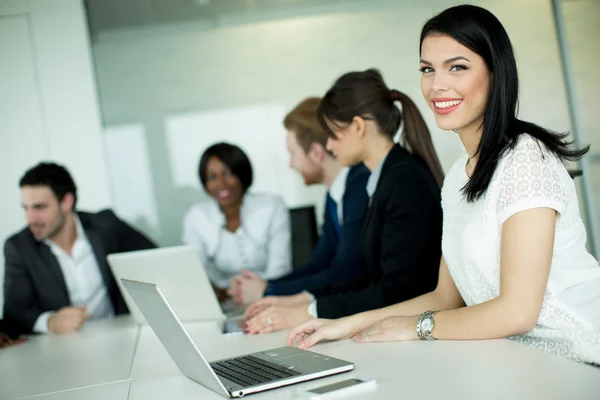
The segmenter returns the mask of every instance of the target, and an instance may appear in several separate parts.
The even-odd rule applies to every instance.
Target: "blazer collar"
[[[380,180],[397,161],[402,158],[409,155],[409,154],[400,144],[396,143],[380,163],[371,173],[367,181],[366,190],[369,197],[369,207],[372,202],[373,197],[377,192]]]
[[[399,160],[410,155],[407,150],[402,147],[398,142],[392,148],[388,154],[382,166],[381,172],[381,176],[385,175],[386,172]]]
[[[33,246],[37,251],[35,252],[41,261],[40,266],[45,269],[48,269],[53,277],[61,293],[70,304],[70,299],[62,271],[57,259],[52,252],[50,246],[43,241],[39,241],[34,237],[29,228],[25,228],[27,233],[27,238],[32,242]]]
[[[41,259],[42,264],[43,268],[49,269],[57,284],[59,289],[68,301],[70,304],[70,300],[63,273],[57,259],[52,252],[51,248],[46,244],[42,242],[34,240],[36,245],[38,249],[38,254]]]
[[[106,251],[101,238],[94,226],[91,220],[87,218],[86,214],[77,213],[81,226],[93,250],[105,283],[109,288],[110,278],[110,274],[106,259]],[[69,299],[68,292],[62,270],[49,245],[41,241],[36,240],[29,230],[29,236],[34,243],[43,262],[50,270],[67,299]]]

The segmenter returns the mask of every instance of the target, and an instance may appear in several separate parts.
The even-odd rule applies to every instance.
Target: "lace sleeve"
[[[507,154],[500,172],[500,189],[497,207],[497,216],[502,225],[509,217],[517,213],[528,209],[544,207],[551,208],[560,213],[564,212],[565,202],[565,193],[559,172],[564,166],[553,154],[546,150],[543,144],[528,136],[523,135],[516,147]]]

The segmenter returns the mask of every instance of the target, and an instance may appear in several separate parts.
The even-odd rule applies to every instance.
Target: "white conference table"
[[[128,317],[102,321],[90,321],[78,334],[66,335],[44,335],[31,337],[27,343],[18,346],[0,350],[0,400],[20,398],[121,381],[128,380],[139,329]]]
[[[252,395],[256,399],[296,399],[305,390],[353,377],[378,379],[375,390],[355,394],[354,399],[395,399],[399,398],[452,399],[600,399],[600,368],[584,365],[505,340],[471,342],[452,342],[448,341],[369,344],[358,344],[348,341],[319,344],[311,350],[354,362],[357,369],[348,373]],[[89,323],[78,334],[66,336],[48,336],[34,337],[24,345],[0,351],[0,400],[10,400],[34,397],[42,400],[77,399],[151,400],[156,399],[222,399],[222,397],[183,376],[149,326],[137,327],[128,317]],[[282,346],[288,333],[282,332],[262,336],[222,336],[214,323],[190,323],[185,326],[209,361]]]

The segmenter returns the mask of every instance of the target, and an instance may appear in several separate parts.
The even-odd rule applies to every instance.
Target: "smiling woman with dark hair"
[[[586,249],[586,232],[579,212],[576,188],[565,167],[565,161],[579,159],[587,150],[572,149],[565,136],[517,118],[518,88],[517,67],[510,40],[500,21],[488,11],[480,7],[464,5],[448,9],[426,22],[421,35],[420,60],[422,93],[440,128],[457,132],[467,153],[454,164],[445,178],[442,193],[443,221],[442,254],[437,289],[419,297],[385,308],[334,321],[312,320],[292,330],[287,343],[297,340],[301,347],[308,347],[321,340],[353,337],[357,342],[398,341],[419,339],[474,340],[506,337],[539,349],[584,362],[600,363],[600,268],[597,261]]]
[[[250,161],[245,153],[237,146],[226,143],[218,143],[208,148],[201,157],[198,174],[201,183],[211,196],[218,197],[218,193],[213,193],[209,190],[217,186],[212,185],[216,178],[215,169],[225,166],[230,172],[230,176],[238,179],[241,186],[242,194],[246,192],[251,185],[253,180],[253,171]],[[240,199],[240,194],[228,197],[231,199]],[[231,187],[237,187],[234,183]]]
[[[226,296],[226,292],[230,287],[232,278],[244,270],[255,272],[264,279],[275,279],[291,271],[291,237],[289,213],[282,199],[277,196],[268,194],[256,194],[248,192],[253,180],[253,171],[247,155],[237,146],[226,143],[217,143],[206,150],[202,156],[198,168],[199,180],[212,199],[192,207],[184,218],[182,241],[196,248],[215,290],[221,299]]]

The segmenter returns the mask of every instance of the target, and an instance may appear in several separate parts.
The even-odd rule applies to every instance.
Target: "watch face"
[[[432,320],[428,318],[429,319],[425,319],[422,323],[422,330],[427,331],[431,330],[433,325],[432,322]]]

